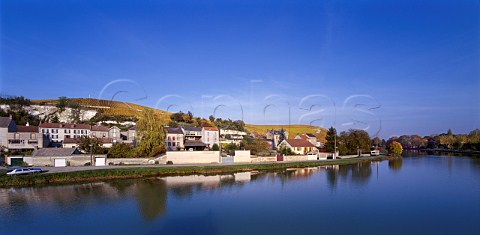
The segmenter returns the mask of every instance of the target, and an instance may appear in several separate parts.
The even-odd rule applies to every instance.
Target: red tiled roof
[[[308,141],[307,141],[303,139],[287,139],[288,144],[292,146],[293,147],[316,147],[313,144]]]
[[[215,127],[203,127],[205,130],[210,131],[217,131],[219,130]]]
[[[108,132],[110,129],[108,127],[104,126],[92,126],[91,129],[93,131],[99,131]]]
[[[17,132],[23,132],[38,133],[39,131],[39,127],[37,126],[23,126],[17,125]]]

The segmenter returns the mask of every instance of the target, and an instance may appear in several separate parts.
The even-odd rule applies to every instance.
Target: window
[[[171,146],[171,144],[172,143],[168,142],[168,146]]]
[[[175,137],[173,135],[172,140],[175,141]]]
[[[171,139],[170,135],[167,139],[168,139],[169,142]]]
[[[30,139],[36,139],[36,134],[32,134],[34,133],[30,134]]]
[[[181,143],[177,142],[177,146],[180,146],[180,144]]]
[[[173,141],[172,146],[176,146],[176,143],[174,142]]]

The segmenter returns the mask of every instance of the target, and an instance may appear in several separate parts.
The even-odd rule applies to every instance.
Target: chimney
[[[12,114],[10,114],[9,117],[10,120],[14,119],[13,118]]]

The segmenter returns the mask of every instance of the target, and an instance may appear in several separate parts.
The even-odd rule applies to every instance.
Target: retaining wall
[[[236,163],[248,163],[252,162],[250,154],[250,150],[235,150],[235,155],[233,159],[233,162]]]
[[[219,163],[221,162],[220,157],[220,152],[218,151],[167,151],[166,156],[166,162],[170,161],[174,164],[204,164]]]

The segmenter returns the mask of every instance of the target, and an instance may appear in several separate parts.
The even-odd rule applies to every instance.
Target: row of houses
[[[68,148],[77,147],[79,142],[82,137],[97,138],[102,141],[103,147],[110,147],[114,144],[123,142],[128,143],[134,143],[136,136],[135,126],[126,131],[121,131],[121,129],[115,126],[110,127],[81,124],[57,123],[42,123],[38,126],[28,126],[16,125],[15,121],[10,117],[0,117],[0,146],[4,146],[12,150],[25,150],[52,147],[59,147]]]

